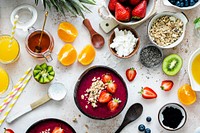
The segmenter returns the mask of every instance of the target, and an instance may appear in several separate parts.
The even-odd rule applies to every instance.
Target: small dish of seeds
[[[156,46],[150,45],[146,45],[148,46],[143,47],[140,52],[140,57],[139,59],[141,63],[142,64],[146,67],[150,68],[157,67],[162,63],[163,58],[163,54],[161,49]]]

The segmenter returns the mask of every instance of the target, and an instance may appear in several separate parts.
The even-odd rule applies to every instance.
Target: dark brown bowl
[[[93,66],[84,71],[79,78],[75,86],[74,95],[75,104],[82,113],[90,118],[98,120],[104,120],[113,118],[122,112],[127,102],[128,97],[128,93],[126,84],[121,76],[113,69],[109,67],[105,66]],[[122,101],[119,106],[117,110],[114,112],[112,112],[108,111],[107,107],[107,103],[105,104],[100,104],[99,102],[98,108],[92,108],[92,106],[88,104],[87,104],[87,100],[85,100],[81,99],[81,96],[91,84],[92,82],[90,81],[94,78],[92,77],[100,77],[100,76],[105,73],[110,73],[110,74],[117,84],[118,86],[118,88],[115,94],[113,94],[113,98],[118,98]],[[85,105],[89,105],[88,106],[88,108],[86,110]]]
[[[110,50],[112,54],[119,58],[126,59],[132,57],[135,53],[136,55],[137,50],[138,51],[140,44],[140,39],[137,33],[133,28],[126,26],[118,26],[118,29],[121,30],[127,30],[131,31],[133,35],[137,38],[138,38],[138,40],[136,45],[133,51],[127,56],[121,57],[116,53],[115,49],[112,49],[110,46],[111,43],[113,43],[113,39],[115,38],[115,33],[113,30],[113,32],[110,36],[109,40],[109,44],[108,45]]]

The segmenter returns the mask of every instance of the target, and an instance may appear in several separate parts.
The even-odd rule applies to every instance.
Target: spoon
[[[27,113],[33,110],[47,102],[52,99],[53,100],[58,101],[63,100],[66,95],[67,91],[65,87],[62,83],[55,83],[51,85],[48,90],[48,94],[47,94],[43,97],[27,106],[26,108],[22,109],[18,112],[12,115],[7,118],[7,122],[10,123],[14,121],[14,120]]]
[[[140,103],[136,103],[132,105],[128,110],[123,121],[121,125],[115,133],[120,133],[123,128],[128,124],[131,122],[135,121],[138,117],[139,118],[143,111],[143,107]]]
[[[103,47],[105,42],[104,38],[92,28],[90,21],[88,19],[84,19],[83,23],[89,31],[90,33],[92,43],[95,48],[99,49]]]
[[[40,36],[38,45],[35,47],[35,51],[36,53],[40,53],[42,49],[41,47],[41,43],[44,31],[44,29],[46,22],[48,14],[48,10],[45,14],[45,17],[42,29],[41,35]]]

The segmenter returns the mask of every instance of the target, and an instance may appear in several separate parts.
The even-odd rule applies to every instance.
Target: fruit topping
[[[169,80],[164,80],[163,82],[162,80],[161,86],[160,86],[162,90],[166,91],[170,91],[172,88],[174,84],[173,81]]]
[[[145,17],[146,16],[147,2],[146,0],[142,0],[132,11],[132,18],[135,19],[141,19]]]
[[[193,6],[200,0],[168,0],[170,3],[179,7],[186,7]]]
[[[126,76],[129,81],[133,81],[135,78],[137,74],[136,70],[134,68],[130,68],[126,70]]]
[[[113,94],[117,91],[117,84],[115,83],[116,82],[110,81],[106,83],[106,87],[107,91]]]
[[[109,110],[112,112],[113,112],[118,108],[119,104],[120,102],[121,104],[121,100],[118,99],[120,98],[114,98],[107,104],[109,105],[107,105]]]
[[[104,83],[107,83],[112,80],[112,76],[108,73],[104,74],[103,74],[101,78]]]
[[[143,87],[139,93],[143,95],[141,96],[146,99],[153,99],[157,97],[157,96],[156,92],[152,90],[152,89],[148,87],[144,87],[144,89]]]
[[[179,72],[182,67],[183,62],[181,57],[179,55],[175,54],[172,54],[168,56],[163,60],[162,69],[164,72],[166,74],[170,76],[174,76],[175,75]]]
[[[138,5],[139,4],[141,0],[129,0],[129,3],[134,6]]]
[[[110,100],[111,102],[112,96],[109,92],[105,91],[102,91],[100,94],[99,98],[98,99],[99,102],[102,103],[108,103]]]
[[[93,59],[94,60],[96,53],[94,47],[91,45],[89,44],[85,46],[82,50],[78,56],[78,61],[83,65],[90,65],[88,64],[92,63]]]
[[[151,130],[148,128],[146,128],[144,133],[151,133]]]
[[[145,130],[145,125],[141,124],[138,126],[138,130],[142,132],[143,131]]]
[[[59,24],[58,31],[58,35],[62,41],[63,40],[65,42],[73,42],[76,38],[78,36],[78,32],[75,26],[72,24],[68,22],[62,22]]]
[[[61,63],[62,65],[67,66],[71,65],[72,64],[76,61],[77,55],[76,49],[75,49],[73,45],[69,44],[65,44],[61,49],[58,55],[58,59]]]
[[[147,122],[151,122],[152,119],[149,115],[146,119]]]
[[[51,132],[54,133],[66,133],[63,131],[65,130],[60,127],[55,127],[53,131]]]
[[[109,3],[108,7],[111,12],[114,12],[115,10],[116,4],[118,0],[110,0]]]
[[[55,73],[52,66],[48,65],[45,63],[44,63],[40,65],[36,65],[33,71],[33,75],[35,80],[42,84],[48,83],[52,81],[54,79]]]
[[[129,8],[126,8],[121,4],[117,2],[116,4],[115,11],[115,17],[117,20],[125,22],[130,21],[131,15]]]
[[[187,84],[184,85],[178,89],[178,97],[180,102],[185,105],[189,105],[193,104],[196,100],[196,92],[192,90],[191,86]]]
[[[14,131],[12,129],[8,129],[4,128],[4,133],[14,133]]]

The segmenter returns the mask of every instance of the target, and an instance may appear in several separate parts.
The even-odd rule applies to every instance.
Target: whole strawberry
[[[116,6],[117,0],[110,0],[108,6],[108,8],[111,12],[115,12],[115,8]]]
[[[141,19],[145,17],[146,16],[147,2],[146,0],[142,0],[132,11],[132,18],[135,19]]]

